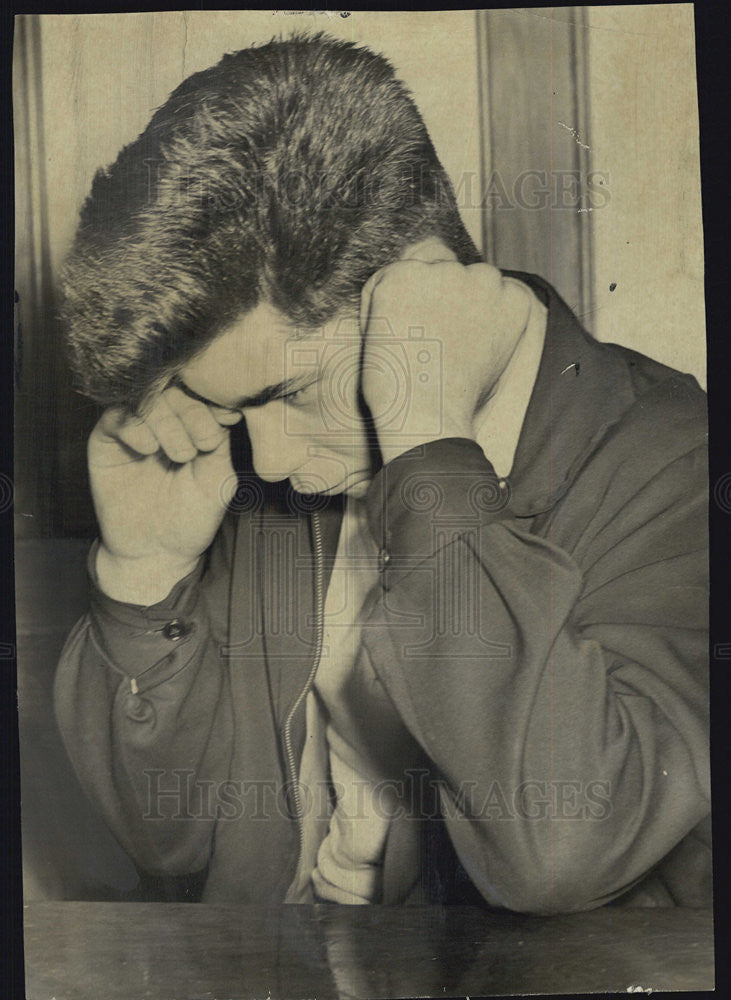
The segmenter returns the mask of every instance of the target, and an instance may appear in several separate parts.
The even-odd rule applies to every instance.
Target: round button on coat
[[[185,625],[178,619],[174,619],[165,625],[162,630],[164,636],[171,641],[176,641],[184,637],[188,631]]]

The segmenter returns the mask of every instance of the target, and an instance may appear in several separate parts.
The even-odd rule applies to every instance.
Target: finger
[[[179,417],[173,410],[168,399],[171,390],[166,390],[157,397],[152,407],[144,416],[145,422],[155,436],[160,447],[173,462],[180,463],[185,463],[192,460],[198,454],[198,449],[191,439]]]
[[[231,426],[239,422],[243,417],[241,411],[224,408],[211,404],[208,408],[216,421],[222,426]]]
[[[396,281],[416,272],[423,267],[425,262],[411,259],[400,259],[393,263],[385,266],[374,273],[366,282],[361,292],[359,323],[362,338],[365,337],[371,320],[381,318],[373,313],[373,304],[379,287],[388,281]]]
[[[421,264],[458,264],[458,257],[439,237],[428,237],[406,248],[397,261],[378,270],[367,280],[361,291],[359,315],[359,324],[361,336],[365,337],[371,317],[373,300],[377,288],[386,278]]]
[[[439,237],[428,237],[417,243],[410,245],[400,257],[401,261],[412,260],[428,263],[457,262],[457,256]]]
[[[141,417],[129,414],[121,408],[115,407],[106,410],[100,419],[97,428],[103,443],[115,443],[120,442],[139,454],[146,455],[154,454],[159,448],[159,442],[152,431]]]
[[[166,400],[172,411],[178,417],[190,439],[197,449],[204,452],[212,451],[219,445],[227,433],[215,418],[209,406],[199,401],[192,399],[178,388],[172,387],[165,392]]]

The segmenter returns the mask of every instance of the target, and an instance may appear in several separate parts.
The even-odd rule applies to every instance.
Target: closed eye
[[[319,380],[316,378],[297,389],[287,392],[286,388],[288,384],[295,383],[303,378],[293,379],[265,389],[251,397],[246,397],[230,404],[224,404],[208,399],[189,388],[177,374],[169,382],[169,386],[176,386],[191,398],[208,406],[233,412],[238,412],[248,408],[261,407],[274,400],[294,400]]]
[[[316,379],[306,385],[292,392],[287,393],[280,397],[283,400],[289,405],[300,405],[306,401],[304,397],[308,390],[318,383]]]

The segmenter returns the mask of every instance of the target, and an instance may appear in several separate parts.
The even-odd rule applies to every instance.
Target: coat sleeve
[[[606,473],[602,495],[579,477],[573,497],[543,533],[513,514],[492,468],[477,444],[464,438],[429,443],[413,461],[410,452],[383,468],[370,503],[371,528],[382,544],[382,587],[364,631],[363,655],[438,773],[442,815],[463,866],[488,903],[520,911],[547,913],[593,908],[619,895],[650,871],[709,811],[707,704],[707,552],[705,441],[702,434],[664,464],[636,458]]]
[[[84,790],[95,802],[113,833],[141,871],[157,875],[183,875],[203,871],[208,864],[216,818],[210,789],[228,776],[233,740],[233,724],[225,663],[218,653],[225,639],[233,527],[225,521],[211,548],[192,573],[178,583],[164,600],[149,608],[125,604],[107,597],[97,586],[94,567],[97,544],[90,551],[91,598],[89,611],[80,619],[67,640],[56,672],[54,696],[56,717],[68,753]]]

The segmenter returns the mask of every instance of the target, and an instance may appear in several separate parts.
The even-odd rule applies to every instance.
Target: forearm
[[[703,555],[694,546],[697,527],[689,521],[692,504],[686,492],[678,534],[664,525],[667,539],[687,536],[688,552],[671,555],[667,544],[630,532],[628,541],[612,548],[596,573],[584,570],[563,548],[530,532],[504,505],[466,519],[476,482],[488,488],[494,473],[475,451],[461,445],[451,453],[467,460],[444,481],[438,509],[403,510],[409,480],[391,483],[380,527],[393,552],[364,639],[374,669],[443,780],[443,804],[449,831],[465,867],[490,903],[538,911],[595,906],[622,891],[660,860],[708,810],[703,573]],[[664,504],[672,493],[659,484]]]
[[[689,682],[681,692],[655,678],[659,663],[617,662],[600,644],[563,628],[548,634],[544,643],[531,642],[517,624],[489,632],[504,644],[505,652],[483,652],[480,640],[426,639],[427,655],[407,654],[377,627],[368,632],[369,654],[407,725],[420,742],[440,778],[443,809],[452,840],[472,879],[491,904],[532,911],[573,909],[603,903],[646,873],[705,815],[709,807],[706,765],[707,745],[702,684]]]

